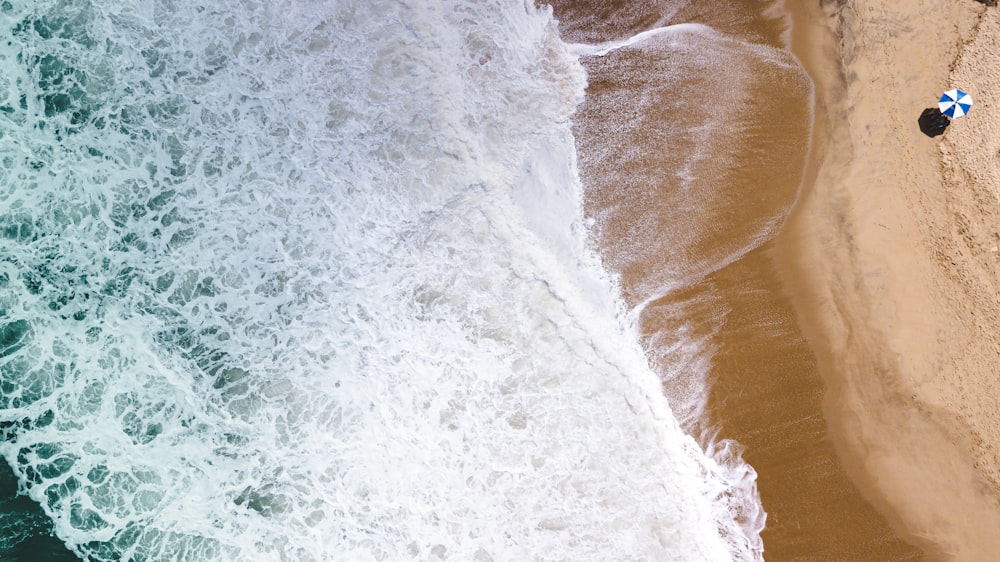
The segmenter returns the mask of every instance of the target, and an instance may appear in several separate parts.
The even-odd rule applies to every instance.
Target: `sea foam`
[[[0,451],[71,550],[94,560],[731,560],[755,556],[724,503],[728,490],[715,464],[680,430],[604,275],[585,246],[569,120],[586,84],[582,69],[560,40],[550,12],[521,2],[188,2],[106,3],[47,0],[20,7],[4,2],[0,19],[0,153],[0,419],[7,434]]]

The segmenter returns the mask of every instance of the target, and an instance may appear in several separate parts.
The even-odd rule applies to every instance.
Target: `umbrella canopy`
[[[963,116],[968,113],[972,105],[972,98],[966,93],[957,89],[946,91],[941,97],[938,104],[941,112],[945,115],[951,118],[955,118]]]

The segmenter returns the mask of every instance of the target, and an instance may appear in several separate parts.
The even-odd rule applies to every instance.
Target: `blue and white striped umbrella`
[[[955,118],[963,116],[969,112],[973,102],[971,97],[966,93],[957,89],[946,91],[939,100],[939,107],[941,112],[945,115],[951,118]]]

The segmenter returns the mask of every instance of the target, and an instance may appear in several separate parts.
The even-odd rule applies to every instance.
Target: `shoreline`
[[[950,221],[947,194],[964,186],[956,170],[947,182],[944,174],[952,134],[966,123],[955,123],[940,141],[923,137],[916,128],[916,118],[949,83],[950,69],[974,36],[985,7],[970,1],[952,26],[927,29],[946,16],[948,5],[896,7],[877,6],[870,0],[850,0],[834,6],[787,6],[793,17],[793,51],[814,78],[817,110],[813,151],[800,198],[777,239],[773,257],[826,386],[822,410],[841,463],[857,487],[901,536],[920,546],[930,559],[988,560],[1000,545],[993,535],[1000,521],[995,459],[985,452],[987,429],[1000,430],[1000,421],[982,418],[992,401],[970,414],[958,398],[992,390],[987,360],[964,361],[970,350],[994,351],[996,342],[969,330],[969,316],[982,306],[971,306],[960,278],[982,279],[980,268],[940,230],[961,234]],[[819,41],[803,33],[820,25],[828,30]],[[976,317],[973,325],[986,330],[991,325]],[[945,53],[930,61],[927,53]]]
[[[698,36],[680,36],[674,44],[628,49],[582,61],[588,73],[587,99],[573,117],[587,215],[599,219],[596,242],[609,269],[620,277],[627,305],[644,304],[638,319],[640,335],[672,405],[687,421],[686,430],[709,448],[730,439],[757,474],[756,487],[768,520],[761,534],[767,560],[901,560],[989,559],[993,529],[1000,521],[982,476],[970,468],[977,447],[986,442],[953,407],[962,395],[940,385],[943,373],[965,382],[954,362],[974,336],[952,312],[962,293],[944,282],[955,254],[948,247],[953,232],[939,153],[950,145],[921,135],[915,119],[947,88],[949,65],[977,18],[970,11],[942,30],[947,0],[901,7],[874,0],[823,0],[773,5],[768,13],[757,12],[758,0],[732,0],[725,18],[716,20],[717,6],[689,6],[670,21],[703,23],[737,40],[720,52],[735,56],[732,45],[766,45],[791,52],[811,78],[784,80],[796,93],[755,106],[756,92],[788,91],[774,67],[761,67],[740,85],[748,98],[719,96],[753,108],[743,116],[734,114],[708,140],[698,141],[706,121],[673,119],[678,89],[688,82],[704,89],[712,65],[693,65],[689,74],[677,73],[678,52],[702,52]],[[590,4],[559,3],[554,7],[565,40],[583,43],[632,36],[658,17],[645,12],[616,11],[613,19]],[[733,247],[746,225],[778,216],[781,230],[754,248]],[[698,168],[699,142],[717,143],[737,130],[724,155]],[[811,95],[815,106],[811,131],[805,110]],[[678,187],[679,170],[693,183]],[[931,225],[948,234],[936,240]],[[929,62],[927,52],[943,53]]]
[[[688,6],[690,11],[670,15],[677,23],[703,23],[734,39],[710,46],[732,55],[732,45],[755,51],[765,45],[789,58],[787,66],[761,66],[736,85],[746,98],[721,96],[717,103],[750,104],[754,110],[730,116],[716,134],[699,142],[708,115],[678,128],[670,110],[685,79],[703,89],[706,77],[715,77],[710,64],[694,65],[692,74],[676,74],[677,47],[691,49],[698,37],[690,37],[666,48],[632,49],[582,61],[588,73],[587,98],[573,118],[588,217],[604,217],[596,242],[612,271],[620,276],[625,300],[630,306],[645,303],[638,319],[640,335],[675,413],[687,421],[685,429],[707,449],[736,441],[736,452],[756,473],[755,485],[768,519],[761,535],[767,560],[921,560],[921,551],[904,538],[860,492],[838,457],[823,412],[824,382],[774,261],[775,236],[816,167],[806,167],[818,151],[809,152],[814,86],[788,50],[788,33],[805,33],[806,25],[795,26],[779,3],[760,13],[758,0],[731,0],[725,18],[715,20],[718,7]],[[557,2],[554,8],[564,40],[581,43],[606,41],[641,31],[652,16],[644,12],[614,12],[620,19],[593,18],[595,6]],[[775,224],[762,245],[746,248],[748,224]],[[672,290],[655,295],[663,271],[688,272]],[[700,142],[711,142],[719,158],[699,164]],[[635,245],[631,224],[657,225],[643,230],[642,244]],[[684,188],[676,180],[680,171],[694,183]],[[782,98],[770,95],[778,82],[785,85]],[[721,77],[715,86],[724,90],[734,85]],[[662,81],[663,74],[677,76],[682,82]],[[706,401],[691,403],[692,395]]]

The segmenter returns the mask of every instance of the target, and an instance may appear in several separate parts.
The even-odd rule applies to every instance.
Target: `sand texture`
[[[823,409],[833,440],[851,478],[897,529],[925,548],[932,560],[994,561],[1000,548],[1000,407],[1000,296],[998,292],[1000,151],[1000,11],[969,0],[825,0],[812,17],[824,19],[831,32],[827,42],[814,36],[799,48],[817,86],[818,122],[813,175],[779,241],[782,268],[802,325],[827,386]],[[976,103],[969,115],[954,121],[942,137],[928,138],[918,130],[917,119],[923,109],[934,106],[940,93],[955,86],[971,93]]]

